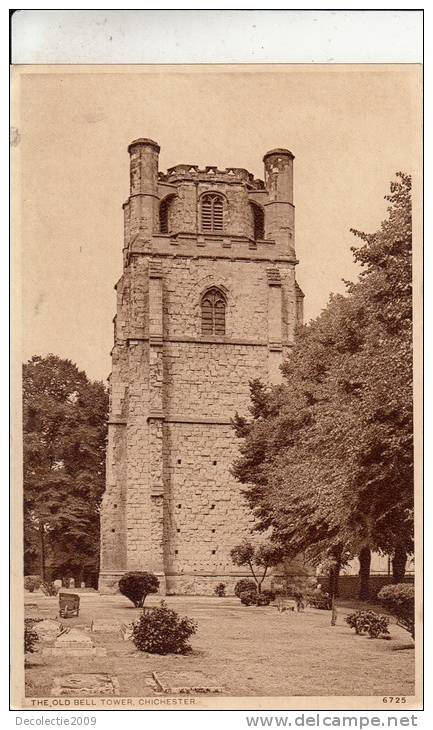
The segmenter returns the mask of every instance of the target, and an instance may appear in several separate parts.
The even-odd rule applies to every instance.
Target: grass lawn
[[[94,644],[107,647],[107,657],[42,657],[39,652],[28,656],[28,666],[26,670],[26,697],[50,696],[54,676],[73,673],[107,673],[118,678],[121,697],[156,696],[149,681],[154,671],[179,670],[184,671],[199,670],[209,676],[214,684],[222,685],[225,695],[242,696],[374,695],[414,695],[414,650],[393,651],[393,646],[411,643],[409,634],[394,624],[390,625],[391,640],[372,640],[364,636],[356,636],[344,621],[344,616],[356,607],[348,604],[339,607],[337,626],[330,627],[330,612],[311,609],[304,613],[280,612],[274,607],[243,607],[237,598],[220,598],[170,596],[166,599],[168,606],[198,621],[198,630],[191,642],[193,654],[185,656],[158,656],[138,652],[131,641],[123,641],[120,635],[91,633]],[[61,621],[66,626],[89,627],[93,619],[112,619],[128,624],[139,616],[140,611],[122,596],[101,596],[96,593],[83,593],[81,597],[80,617]],[[58,599],[36,594],[26,594],[26,603],[36,603],[38,608],[26,609],[26,617],[57,618]],[[149,596],[145,605],[156,605],[160,599],[156,596]]]

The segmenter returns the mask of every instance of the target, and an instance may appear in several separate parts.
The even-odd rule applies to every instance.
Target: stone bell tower
[[[180,164],[163,173],[158,171],[159,144],[149,139],[138,139],[130,144],[130,195],[124,206],[123,274],[117,284],[117,311],[114,321],[106,488],[101,513],[101,564],[99,584],[101,592],[113,592],[121,575],[130,570],[145,570],[158,574],[162,593],[212,593],[216,583],[224,582],[229,592],[242,572],[233,566],[229,550],[250,533],[251,517],[230,468],[238,453],[238,444],[230,422],[235,412],[248,413],[250,379],[257,378],[270,383],[280,379],[279,366],[291,349],[296,323],[302,319],[302,293],[295,280],[294,208],[293,203],[293,155],[287,149],[275,149],[264,155],[264,183],[244,169]]]

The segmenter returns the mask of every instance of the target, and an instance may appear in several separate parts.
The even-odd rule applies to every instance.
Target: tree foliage
[[[37,645],[39,641],[39,637],[37,633],[33,628],[34,624],[33,620],[25,619],[24,626],[24,653],[34,653],[37,649]]]
[[[107,429],[108,395],[102,383],[92,381],[70,361],[50,354],[45,357],[35,356],[23,366],[23,437],[24,459],[24,522],[25,562],[37,561],[45,580],[47,561],[72,572],[81,570],[84,564],[97,570],[99,550],[99,507],[105,483],[105,444]]]
[[[332,296],[326,308],[317,318],[298,330],[291,358],[282,365],[283,381],[281,385],[266,387],[257,380],[251,382],[251,419],[236,415],[233,426],[241,440],[240,457],[233,466],[233,474],[245,485],[244,493],[262,531],[272,527],[273,539],[284,547],[289,557],[303,552],[315,564],[331,558],[339,565],[354,556],[371,549],[390,553],[411,551],[413,530],[412,357],[411,187],[410,177],[399,172],[388,197],[388,217],[374,235],[352,230],[362,244],[353,248],[354,258],[363,268],[357,283],[347,282],[347,294]]]
[[[410,633],[413,639],[415,636],[415,587],[411,584],[394,584],[392,585],[386,585],[382,587],[378,594],[378,599],[382,605],[398,618],[398,623]]]
[[[284,552],[280,547],[268,542],[254,545],[249,541],[245,541],[239,545],[236,546],[229,552],[233,562],[236,566],[249,568],[253,579],[256,585],[256,592],[260,595],[263,582],[270,567],[278,565],[284,557]]]

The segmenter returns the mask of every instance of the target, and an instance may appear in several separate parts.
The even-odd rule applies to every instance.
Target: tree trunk
[[[394,553],[392,560],[392,583],[395,584],[403,582],[405,574],[405,570],[407,558],[407,553],[405,549],[400,545],[396,545]]]
[[[332,566],[329,570],[328,575],[328,591],[329,595],[333,596],[334,584],[334,570]]]
[[[358,558],[359,558],[360,566],[359,574],[360,578],[359,599],[366,602],[369,598],[369,582],[370,572],[371,556],[371,552],[369,547],[363,547],[360,552]]]
[[[338,564],[335,574],[334,593],[335,597],[338,598],[339,596],[339,580],[340,576],[341,564]]]
[[[331,597],[332,596],[338,597],[339,593],[339,580],[341,568],[342,550],[341,548],[336,548],[334,552],[334,561],[329,571],[328,591]]]
[[[257,594],[261,594],[261,582],[256,575],[251,561],[248,561],[248,565],[250,569],[251,574],[256,584],[256,588]]]
[[[328,593],[332,596],[338,597],[338,588],[340,569],[340,563],[337,563],[331,567],[329,571],[328,586]]]
[[[332,598],[331,611],[332,611],[331,616],[331,626],[335,626],[337,622],[337,612],[335,600],[335,594],[332,594]]]
[[[261,594],[262,590],[261,592],[262,585],[266,576],[268,568],[268,566],[265,566],[263,575],[262,576],[261,580],[256,579],[257,581],[257,593],[260,594]]]
[[[40,535],[40,547],[41,569],[41,577],[44,583],[46,579],[46,564],[45,566],[46,560],[45,551],[44,528],[44,524],[40,522],[40,529],[39,527]]]

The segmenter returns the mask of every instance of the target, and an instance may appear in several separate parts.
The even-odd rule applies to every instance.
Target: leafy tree
[[[108,395],[102,383],[92,381],[71,362],[51,354],[45,357],[35,356],[23,366],[23,434],[24,456],[24,525],[25,563],[29,564],[36,556],[42,578],[46,579],[47,561],[66,570],[80,573],[85,565],[97,570],[99,549],[99,508],[105,481],[105,442],[107,430]]]
[[[357,555],[361,565],[361,597],[368,597],[370,550],[392,553],[395,574],[401,576],[407,553],[412,550],[413,520],[412,382],[411,220],[410,177],[398,172],[396,183],[392,183],[388,218],[376,234],[353,233],[362,240],[361,248],[353,248],[355,260],[364,268],[357,283],[347,283],[348,295],[331,296],[328,306],[314,321],[299,329],[291,357],[282,367],[283,383],[268,388],[258,381],[251,381],[251,420],[235,414],[234,427],[242,441],[241,456],[233,466],[233,474],[245,485],[244,494],[256,517],[258,530],[272,529],[273,541],[283,546],[288,556],[304,553],[313,564],[333,561],[335,574],[346,561]]]
[[[385,197],[391,204],[388,210],[389,216],[375,235],[351,230],[363,243],[362,247],[353,249],[355,258],[364,268],[361,276],[363,292],[368,303],[370,325],[367,331],[366,351],[372,362],[365,412],[367,417],[371,412],[379,426],[371,439],[375,458],[369,466],[370,473],[377,495],[383,488],[383,494],[393,498],[392,513],[386,513],[386,525],[392,528],[386,539],[384,549],[392,554],[393,582],[398,584],[404,576],[407,553],[412,551],[413,517],[413,415],[412,392],[412,248],[411,177],[397,172],[397,180],[391,184],[391,194]],[[353,293],[357,285],[349,285],[349,292]]]
[[[276,565],[281,562],[284,556],[284,552],[281,548],[270,543],[265,543],[255,546],[250,541],[244,541],[243,543],[233,548],[230,552],[232,560],[235,565],[240,567],[247,566],[250,570],[251,574],[256,585],[257,594],[261,594],[261,587],[269,568]],[[257,574],[260,569],[263,571],[261,575]]]

